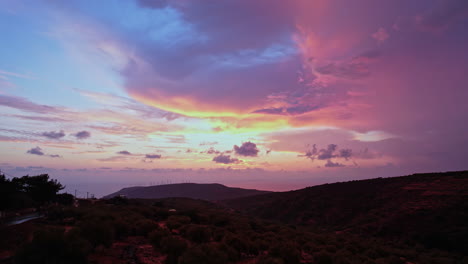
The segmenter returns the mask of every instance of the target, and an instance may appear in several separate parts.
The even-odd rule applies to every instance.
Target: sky
[[[180,0],[82,0],[58,1],[0,0],[0,169],[10,177],[47,173],[67,186],[66,191],[101,196],[126,186],[189,182],[201,183],[216,182],[230,186],[285,191],[323,183],[439,171],[466,170],[468,166],[468,2],[464,0]]]

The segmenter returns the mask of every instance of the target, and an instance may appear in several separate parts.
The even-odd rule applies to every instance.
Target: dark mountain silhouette
[[[339,232],[350,232],[358,234],[400,239],[404,238],[419,242],[429,247],[452,249],[461,251],[468,250],[468,183],[468,171],[460,172],[432,173],[389,178],[381,178],[321,185],[293,191],[272,193],[229,200],[222,202],[230,207],[264,219],[275,220],[290,224],[296,224]]]
[[[220,184],[205,184],[183,183],[181,184],[173,184],[143,187],[131,187],[122,189],[119,191],[108,195],[102,198],[107,199],[117,196],[123,195],[129,198],[154,199],[174,197],[183,197],[195,199],[199,199],[213,201],[229,199],[269,193],[268,191],[262,191],[251,189],[234,188],[225,186]]]

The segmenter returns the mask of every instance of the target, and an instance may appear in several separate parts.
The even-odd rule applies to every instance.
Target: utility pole
[[[88,199],[89,192],[87,192],[86,199]]]

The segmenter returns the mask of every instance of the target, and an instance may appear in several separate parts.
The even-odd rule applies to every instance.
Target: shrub
[[[197,264],[201,263],[206,264],[213,264],[228,263],[228,256],[224,252],[220,250],[218,246],[214,244],[203,244],[201,245],[195,246],[186,251],[181,258],[179,264]]]
[[[151,243],[155,248],[160,248],[161,246],[161,241],[165,238],[171,235],[171,234],[169,230],[164,228],[159,228],[157,229],[152,231],[148,236]]]
[[[209,228],[203,226],[197,225],[189,225],[186,230],[186,234],[187,238],[196,243],[202,243],[209,242],[211,238],[211,233]]]
[[[280,258],[276,258],[269,256],[263,256],[261,257],[260,257],[257,263],[258,264],[284,264],[285,262]]]
[[[185,225],[190,223],[190,218],[186,216],[177,215],[173,215],[168,217],[167,222],[166,224],[169,229],[178,229],[184,225]]]
[[[333,264],[333,260],[331,255],[328,253],[324,251],[322,251],[314,255],[314,257],[315,263],[320,264]]]
[[[50,228],[37,231],[34,236],[33,240],[18,251],[15,257],[15,263],[22,264],[36,264],[63,263],[78,264],[87,263],[87,255],[89,252],[89,243],[76,233],[72,233],[66,236],[64,234],[64,229]]]
[[[172,235],[162,238],[161,243],[160,243],[163,250],[163,252],[167,254],[166,264],[177,264],[180,256],[182,255],[187,248],[187,244],[184,240],[179,237],[173,236]]]
[[[285,263],[292,264],[300,263],[300,259],[301,255],[299,251],[294,244],[290,243],[276,243],[270,248],[269,255],[270,255],[277,258],[281,258]]]
[[[106,246],[106,247],[110,246],[112,242],[114,237],[114,233],[113,226],[108,222],[101,222],[87,221],[79,224],[79,229],[82,236],[87,240],[95,247],[101,245]]]

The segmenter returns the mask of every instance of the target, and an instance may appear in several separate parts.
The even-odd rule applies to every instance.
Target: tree
[[[73,204],[74,200],[74,196],[70,194],[67,193],[64,193],[56,195],[56,199],[54,200],[60,204],[68,206]]]
[[[54,200],[57,193],[65,187],[58,182],[58,181],[54,179],[50,179],[48,174],[43,174],[36,176],[24,176],[20,178],[13,178],[11,182],[16,185],[20,192],[24,192],[28,194],[33,200],[41,204],[47,202]]]
[[[10,209],[12,206],[12,198],[17,191],[16,187],[10,180],[6,179],[5,175],[0,175],[0,212],[1,210]]]

